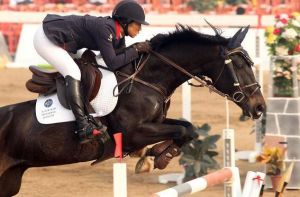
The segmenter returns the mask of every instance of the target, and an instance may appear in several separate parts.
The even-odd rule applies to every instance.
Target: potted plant
[[[282,174],[285,169],[285,164],[284,160],[285,156],[286,148],[278,147],[264,147],[262,152],[261,154],[257,156],[256,161],[261,163],[266,164],[266,173],[270,178],[272,182],[273,189],[276,190],[277,185],[278,185],[281,178],[282,178]]]
[[[209,135],[208,133],[211,128],[208,124],[205,124],[200,127],[195,125],[194,130],[198,135],[198,138],[193,140],[189,143],[183,146],[181,150],[182,150],[182,154],[178,162],[184,167],[185,171],[183,182],[189,181],[190,180],[207,174],[209,169],[216,169],[221,168],[217,162],[214,158],[219,153],[213,150],[217,147],[215,143],[220,139],[220,135]]]
[[[300,41],[299,37],[300,33],[300,13],[295,12],[290,15],[285,14],[277,15],[275,17],[275,22],[274,26],[271,26],[266,29],[265,34],[266,44],[269,49],[269,53],[272,57],[272,61],[274,61],[273,72],[273,92],[274,96],[285,97],[289,97],[293,96],[293,79],[292,81],[293,72],[298,71],[299,67],[299,60],[293,66],[292,62],[294,56],[300,54]],[[298,72],[297,72],[297,78],[300,79]]]

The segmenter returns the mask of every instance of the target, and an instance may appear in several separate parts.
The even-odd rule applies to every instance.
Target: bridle
[[[142,70],[151,55],[152,55],[158,58],[162,61],[178,70],[189,77],[193,79],[199,83],[199,85],[193,85],[199,87],[206,87],[212,92],[214,92],[221,96],[238,103],[245,103],[254,93],[260,89],[260,85],[257,82],[243,86],[243,88],[240,84],[235,71],[234,66],[232,62],[231,56],[238,53],[240,55],[248,62],[249,66],[253,64],[249,56],[244,53],[242,47],[239,47],[232,50],[225,51],[225,63],[217,78],[214,83],[213,83],[204,76],[203,77],[199,77],[189,72],[171,60],[164,56],[152,50],[151,49],[149,53],[143,62],[139,62],[135,67],[135,72],[131,75],[118,71],[117,70],[116,75],[125,77],[125,79],[119,82],[114,88],[113,92],[114,96],[118,96],[126,90],[127,93],[130,93],[134,81],[138,82],[153,89],[163,95],[165,99],[164,103],[168,102],[172,94],[168,95],[166,90],[162,87],[157,86],[137,78],[137,74]],[[223,73],[226,65],[229,69],[234,81],[234,86],[239,89],[231,96],[222,92],[215,88],[215,86]],[[245,89],[252,87],[253,86],[258,86],[249,94],[245,93]],[[125,82],[130,82],[120,89],[119,93],[115,93],[117,87],[121,85],[127,83]]]
[[[251,84],[248,84],[244,86],[240,86],[240,84],[234,68],[233,62],[232,61],[231,56],[237,54],[241,56],[245,59],[249,66],[251,66],[254,64],[253,63],[249,56],[246,54],[245,53],[242,47],[239,47],[229,51],[225,51],[225,63],[222,69],[217,78],[213,84],[214,88],[224,71],[226,65],[228,67],[231,75],[234,81],[233,87],[237,87],[237,91],[234,92],[231,98],[234,102],[240,103],[244,103],[257,91],[261,88],[257,81]],[[244,90],[253,86],[257,86],[256,87],[250,94],[247,94]]]

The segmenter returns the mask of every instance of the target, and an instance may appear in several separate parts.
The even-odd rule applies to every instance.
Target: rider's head
[[[145,21],[145,14],[143,9],[136,1],[132,0],[123,0],[118,3],[115,7],[112,13],[112,17],[119,22],[123,29],[126,36],[129,35],[130,37],[134,37],[138,34],[141,29],[141,24],[148,25],[150,24]]]

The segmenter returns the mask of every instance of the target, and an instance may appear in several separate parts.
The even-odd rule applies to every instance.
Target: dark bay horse
[[[205,80],[210,87],[214,87],[221,95],[226,96],[238,105],[245,113],[254,119],[259,118],[265,109],[265,102],[259,85],[256,81],[251,67],[252,63],[247,52],[240,46],[249,28],[242,28],[231,38],[223,38],[214,27],[215,36],[199,33],[188,27],[179,26],[176,31],[168,34],[159,34],[151,39],[152,52],[146,57],[142,67],[137,73],[135,65],[130,63],[119,71],[130,75],[136,72],[136,78],[141,81],[133,80],[133,85],[129,94],[125,93],[119,95],[119,100],[114,112],[102,118],[111,134],[115,132],[123,132],[123,148],[125,153],[130,153],[148,145],[172,139],[175,145],[179,147],[191,140],[194,136],[192,124],[186,121],[165,118],[169,105],[169,98],[176,88],[192,77],[199,81],[202,76],[206,76],[212,80]],[[8,197],[18,193],[21,185],[22,176],[25,170],[31,167],[36,167],[67,164],[98,159],[102,161],[113,157],[114,149],[114,142],[110,141],[104,146],[96,141],[81,145],[74,133],[75,127],[75,122],[60,123],[48,125],[38,123],[35,114],[35,100],[6,106],[0,108],[0,197]],[[127,77],[117,75],[118,81],[123,81]]]

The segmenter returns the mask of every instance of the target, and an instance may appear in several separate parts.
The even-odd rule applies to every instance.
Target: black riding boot
[[[66,86],[66,94],[70,107],[73,112],[77,122],[77,126],[78,130],[74,132],[78,135],[81,144],[82,143],[83,144],[95,139],[101,139],[104,143],[109,137],[109,136],[106,131],[106,127],[103,125],[98,120],[97,122],[91,117],[86,115],[83,101],[82,97],[82,93],[80,85],[80,81],[77,80],[70,76],[66,76],[65,78]]]

